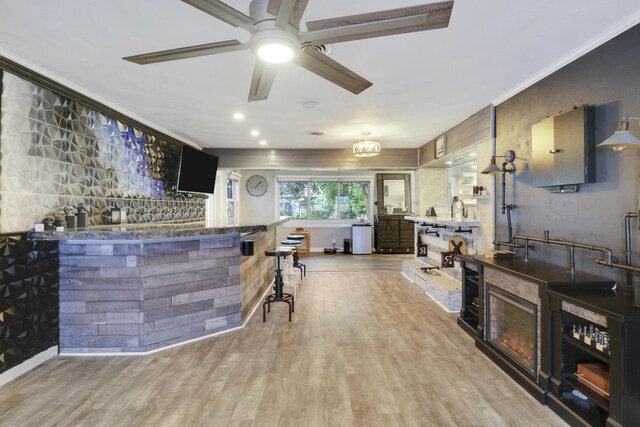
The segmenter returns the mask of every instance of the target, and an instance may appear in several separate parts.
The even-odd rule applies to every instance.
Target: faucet
[[[465,217],[465,206],[463,201],[458,198],[458,196],[454,196],[453,199],[450,210],[451,214],[451,218],[454,219],[456,213],[461,212],[462,212],[462,217]],[[461,208],[457,210],[454,210],[456,203],[460,203],[461,204]]]

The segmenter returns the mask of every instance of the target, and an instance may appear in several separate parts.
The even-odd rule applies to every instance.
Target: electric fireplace
[[[488,285],[487,290],[487,309],[486,340],[497,350],[535,379],[537,362],[537,306],[501,289]]]

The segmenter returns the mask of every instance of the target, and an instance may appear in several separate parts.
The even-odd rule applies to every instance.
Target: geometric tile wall
[[[0,102],[0,232],[17,232],[31,229],[34,223],[65,206],[85,203],[88,209],[91,225],[106,224],[110,207],[126,207],[129,223],[201,221],[205,219],[205,199],[200,197],[188,197],[176,191],[181,144],[162,140],[68,98],[0,69],[2,91]]]
[[[0,373],[57,344],[59,335],[58,308],[58,242],[45,241],[37,242],[26,240],[26,234],[0,235]]]

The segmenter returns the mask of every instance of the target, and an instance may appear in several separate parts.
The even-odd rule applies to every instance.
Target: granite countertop
[[[505,258],[486,258],[482,256],[472,256],[474,260],[488,267],[492,267],[498,270],[515,275],[527,280],[539,283],[546,283],[550,285],[572,285],[579,284],[611,289],[615,283],[615,281],[589,274],[583,273],[578,273],[573,277],[567,269],[543,262],[533,260],[526,262],[521,257]]]
[[[28,232],[28,238],[32,240],[55,240],[59,241],[70,240],[138,240],[172,238],[226,234],[239,234],[246,235],[256,232],[267,231],[286,222],[291,218],[286,217],[270,224],[247,225],[219,227],[206,227],[204,222],[197,222],[178,224],[127,224],[99,226],[66,230],[61,232],[51,231],[44,231],[40,232],[32,231]]]
[[[459,227],[463,226],[466,227],[480,227],[480,222],[476,220],[463,219],[459,221],[454,220],[448,217],[433,217],[409,216],[409,215],[404,217],[406,219],[418,222],[423,222],[432,224],[445,225]]]
[[[640,319],[640,308],[634,306],[633,296],[629,295],[624,295],[621,291],[597,289],[571,288],[573,289],[555,289],[548,291],[566,302],[573,303],[606,316],[620,319],[631,318]]]

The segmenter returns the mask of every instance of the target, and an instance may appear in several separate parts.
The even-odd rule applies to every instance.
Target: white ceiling
[[[345,148],[364,131],[369,131],[387,148],[416,148],[492,102],[496,103],[640,21],[639,0],[527,0],[455,0],[450,26],[444,29],[334,44],[331,57],[374,83],[372,87],[356,96],[293,64],[281,65],[268,100],[251,103],[246,102],[254,61],[252,54],[247,51],[141,66],[120,60],[122,56],[236,38],[242,42],[248,41],[248,35],[178,0],[28,0],[0,0],[0,54],[53,78],[170,135],[202,146],[236,148],[259,148],[258,139],[249,135],[250,129],[259,129],[269,148]],[[419,0],[310,0],[301,22],[427,3]],[[228,5],[248,14],[249,0],[227,0]],[[230,117],[238,110],[247,115],[243,122],[236,122]],[[316,109],[303,108],[303,101],[318,101]],[[308,130],[326,132],[320,137],[307,135]]]

